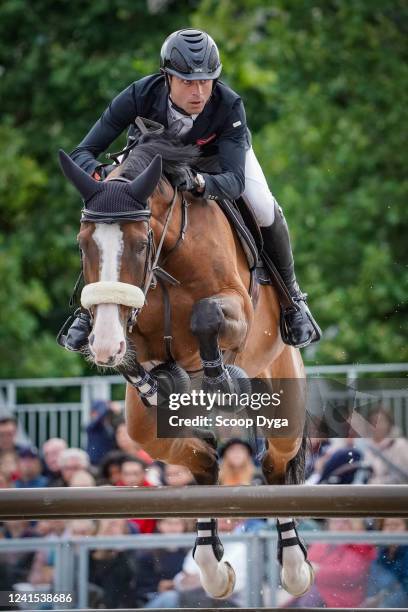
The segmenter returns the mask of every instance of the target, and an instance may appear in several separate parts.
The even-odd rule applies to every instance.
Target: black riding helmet
[[[193,29],[184,29],[172,33],[164,42],[161,49],[160,58],[160,67],[162,72],[173,75],[185,80],[217,79],[221,73],[222,67],[217,46],[212,38],[206,33],[202,31]]]

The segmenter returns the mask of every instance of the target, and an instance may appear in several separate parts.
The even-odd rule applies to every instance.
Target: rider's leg
[[[70,351],[80,351],[88,345],[88,338],[92,329],[91,318],[88,312],[78,309],[75,313],[73,322],[65,334],[62,333],[73,317],[67,320],[57,337],[58,344]]]
[[[298,306],[297,310],[286,311],[284,315],[287,332],[287,343],[299,347],[304,347],[310,343],[320,339],[321,332],[313,318],[306,303],[306,296],[300,290],[295,276],[294,263],[288,228],[283,212],[269,189],[261,167],[252,148],[247,151],[245,173],[245,190],[243,195],[250,205],[260,225],[264,241],[264,249],[277,268],[290,294]]]

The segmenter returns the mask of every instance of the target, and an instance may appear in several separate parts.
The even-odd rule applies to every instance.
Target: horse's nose
[[[126,343],[123,339],[117,346],[116,348],[108,347],[100,347],[96,347],[94,342],[93,349],[95,357],[95,363],[100,366],[111,367],[118,365],[124,356],[126,351]]]

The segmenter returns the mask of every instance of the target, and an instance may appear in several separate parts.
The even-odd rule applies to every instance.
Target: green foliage
[[[68,300],[80,267],[76,240],[81,202],[62,175],[57,162],[57,149],[73,150],[112,98],[131,82],[157,70],[159,49],[165,36],[175,29],[185,27],[189,10],[188,4],[174,12],[148,13],[145,0],[102,0],[98,2],[82,2],[39,0],[31,4],[21,0],[5,0],[0,5],[0,200],[0,279],[0,377],[77,375],[88,368],[79,356],[67,353],[58,347],[53,340],[68,311]]]
[[[270,184],[287,217],[293,242],[298,275],[315,314],[326,333],[323,342],[305,352],[311,363],[405,361],[408,357],[408,347],[405,323],[407,311],[406,207],[408,187],[404,155],[406,147],[404,129],[408,84],[406,30],[408,7],[404,1],[320,0],[300,2],[285,0],[270,2],[239,0],[218,2],[205,0],[194,18],[195,24],[208,28],[217,40],[223,41],[223,61],[229,82],[243,97],[254,138],[254,146]]]
[[[298,2],[294,0],[204,0],[194,3],[162,2],[162,10],[151,15],[146,0],[102,0],[94,2],[3,0],[0,6],[0,229],[0,377],[78,374],[87,370],[81,359],[58,348],[52,340],[67,311],[66,305],[80,265],[76,244],[80,202],[60,173],[56,155],[58,148],[73,149],[115,94],[134,80],[157,70],[158,52],[166,34],[187,24],[207,29],[219,43],[223,59],[225,80],[243,96],[256,150],[273,191],[287,216],[293,241],[298,274],[303,289],[309,292],[311,306],[326,333],[322,343],[305,354],[314,362],[397,361],[408,360],[405,324],[407,279],[405,210],[407,187],[404,164],[404,115],[408,78],[405,38],[408,8],[404,0],[321,0]]]

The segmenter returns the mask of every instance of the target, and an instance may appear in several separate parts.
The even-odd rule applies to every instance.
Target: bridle
[[[86,208],[82,209],[81,222],[106,223],[139,222],[146,222],[148,226],[147,235],[147,247],[141,290],[145,298],[151,288],[156,286],[157,282],[156,278],[174,285],[180,282],[162,268],[164,264],[184,240],[188,222],[187,214],[188,204],[183,194],[181,194],[182,218],[178,238],[159,266],[159,261],[162,254],[163,246],[177,201],[178,190],[175,186],[173,196],[168,205],[168,210],[162,232],[157,245],[155,243],[153,230],[151,226],[152,210],[147,208],[121,212],[96,212]],[[131,334],[137,318],[142,307],[131,307],[126,327]],[[110,180],[130,183],[131,181],[123,177],[115,177]],[[94,321],[92,306],[87,307],[90,316],[92,326]]]

